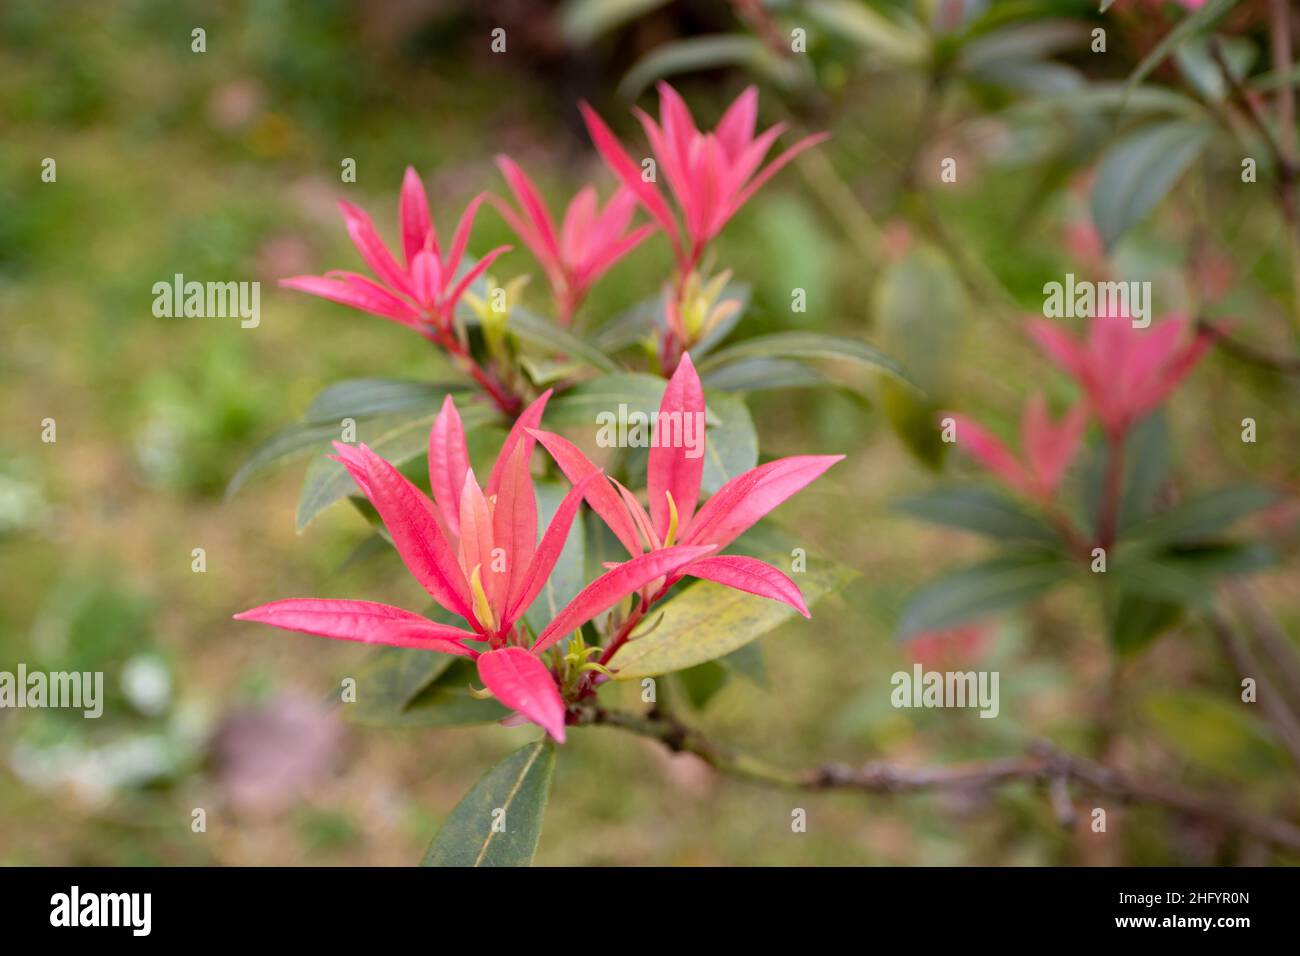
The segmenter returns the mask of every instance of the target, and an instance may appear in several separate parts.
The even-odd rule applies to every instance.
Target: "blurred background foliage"
[[[754,288],[743,331],[824,330],[870,339],[912,367],[930,396],[795,389],[751,398],[764,455],[845,451],[850,459],[778,514],[811,554],[832,554],[862,576],[813,618],[764,637],[765,677],[699,672],[678,689],[690,720],[778,764],[877,759],[938,763],[1006,754],[1032,735],[1107,752],[1151,774],[1229,791],[1246,806],[1294,805],[1294,776],[1265,724],[1237,703],[1237,680],[1198,627],[1176,627],[1137,660],[1113,661],[1095,608],[1069,591],[926,653],[1002,672],[1001,716],[891,708],[889,676],[920,654],[893,641],[906,595],[943,565],[982,554],[979,542],[907,520],[890,503],[930,484],[943,456],[919,427],[937,407],[955,407],[1011,428],[1025,393],[1043,386],[1058,403],[1069,391],[1025,342],[1019,317],[1042,310],[1042,284],[1096,265],[1089,178],[1116,141],[1156,120],[1205,121],[1223,94],[1196,48],[1159,61],[1121,114],[1115,90],[1187,13],[1176,3],[1003,2],[694,2],[690,0],[197,2],[7,3],[0,11],[0,329],[0,666],[106,671],[106,716],[93,722],[58,711],[0,712],[0,863],[101,864],[409,863],[481,770],[531,736],[529,729],[383,730],[343,725],[326,702],[366,658],[360,648],[234,625],[232,611],[291,594],[358,596],[419,608],[422,595],[393,554],[356,555],[369,529],[353,510],[336,506],[299,537],[292,520],[301,466],[276,473],[223,501],[223,488],[257,442],[299,415],[322,386],[344,377],[436,378],[447,371],[439,355],[403,330],[275,287],[277,278],[356,262],[333,203],[343,197],[364,205],[391,236],[402,168],[411,163],[426,177],[436,221],[447,222],[477,190],[502,188],[490,159],[508,150],[558,202],[588,180],[611,186],[582,130],[575,103],[584,97],[639,143],[626,105],[668,75],[706,123],[749,81],[763,86],[763,118],[835,136],[766,188],[721,237],[718,259]],[[797,796],[718,779],[697,761],[596,728],[573,734],[560,759],[537,862],[549,864],[1228,863],[1272,860],[1268,850],[1156,812],[1113,808],[1107,834],[1062,831],[1042,796],[1024,788],[978,797]],[[1155,280],[1160,308],[1224,317],[1260,348],[1292,349],[1293,272],[1269,188],[1240,182],[1240,152],[1218,139],[1113,237],[1110,272]],[[1182,494],[1246,477],[1296,489],[1295,381],[1214,354],[1169,407],[1176,462],[1169,493]],[[154,318],[152,284],[179,274],[202,281],[262,281],[261,320]],[[671,266],[665,243],[655,238],[598,286],[586,313],[604,318],[654,293]],[[1297,625],[1294,507],[1266,516],[1282,559],[1256,585],[1289,632]],[[1265,3],[1237,3],[1220,24],[1244,76],[1270,86]],[[471,251],[512,239],[502,221],[484,212]],[[779,52],[794,26],[807,31],[806,56]],[[494,272],[538,271],[522,250]],[[809,809],[808,833],[790,833],[791,807]],[[1257,444],[1238,441],[1245,416],[1260,421]],[[1089,52],[1090,29],[1107,29],[1107,53]],[[507,29],[507,53],[490,52],[490,30]],[[957,159],[957,182],[939,183],[944,157]],[[357,183],[339,182],[343,158],[356,159]],[[44,418],[57,421],[57,443],[38,440]],[[807,289],[807,312],[790,311],[794,287]],[[57,183],[40,180],[43,158],[57,160]],[[206,53],[190,52],[193,28],[206,29]],[[205,549],[206,572],[192,571],[193,548]],[[205,810],[207,833],[192,832],[194,809]]]

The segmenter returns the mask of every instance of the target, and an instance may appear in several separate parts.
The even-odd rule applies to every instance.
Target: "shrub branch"
[[[784,770],[723,746],[669,714],[655,708],[644,714],[587,706],[580,712],[580,724],[613,727],[657,741],[673,752],[693,753],[722,774],[769,786],[810,791],[845,790],[877,795],[990,790],[1020,782],[1047,788],[1057,817],[1064,825],[1074,826],[1077,816],[1070,794],[1071,787],[1117,799],[1126,804],[1159,807],[1230,830],[1237,831],[1278,846],[1300,851],[1300,827],[1285,820],[1256,815],[1237,805],[1212,797],[1194,794],[1179,786],[1134,777],[1091,760],[1069,754],[1046,741],[1034,742],[1019,756],[933,767],[905,767],[876,760],[858,767],[838,763],[826,764],[801,771]]]

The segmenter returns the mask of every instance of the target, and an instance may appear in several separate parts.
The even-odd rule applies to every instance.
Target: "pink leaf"
[[[694,519],[683,543],[713,543],[719,548],[724,547],[773,509],[814,480],[845,456],[809,456],[784,458],[761,465],[730,480],[704,504]]]
[[[780,601],[793,607],[806,618],[811,617],[801,593],[793,581],[778,569],[756,559],[740,556],[721,555],[699,559],[682,569],[682,573],[711,581],[753,594]]]
[[[426,239],[433,230],[425,189],[417,172],[413,167],[408,166],[405,172],[400,196],[399,213],[405,258],[409,268],[417,252],[424,247]],[[436,233],[433,246],[436,250]]]
[[[600,477],[601,472],[593,472],[574,484],[561,502],[536,549],[523,577],[512,577],[512,588],[503,629],[514,623],[531,605],[541,591],[559,558],[587,486]]]
[[[423,331],[418,312],[402,299],[365,277],[351,273],[335,273],[332,277],[301,276],[282,279],[279,284],[283,287],[297,290],[385,318],[391,319],[409,327]]]
[[[617,139],[594,110],[584,102],[579,106],[594,144],[605,162],[626,187],[634,193],[651,216],[663,229],[680,257],[680,249],[677,237],[677,226],[665,201],[655,186],[642,180],[640,167],[630,158]]]
[[[442,533],[435,516],[433,505],[423,493],[391,465],[363,445],[355,446],[334,442],[338,460],[345,465],[380,515],[407,567],[426,590],[444,608],[470,621],[474,620],[468,586],[455,555]]]
[[[758,98],[757,88],[752,85],[746,88],[728,108],[716,128],[716,135],[729,157],[733,159],[753,140],[757,114]]]
[[[575,597],[542,631],[532,648],[533,653],[539,653],[656,579],[673,573],[683,566],[711,552],[712,546],[694,547],[677,546],[637,556],[598,578]]]
[[[440,304],[445,318],[449,320],[456,305],[469,287],[503,254],[511,250],[512,246],[504,245],[493,249],[483,256],[477,262],[442,300]],[[449,268],[447,278],[450,279],[455,270]]]
[[[741,207],[769,180],[781,169],[801,153],[829,139],[829,133],[816,133],[803,138],[779,155],[746,186],[736,198],[727,218]]]
[[[586,485],[586,499],[588,503],[627,549],[630,555],[640,555],[643,547],[634,525],[618,493],[607,481],[597,481]],[[570,482],[577,484],[590,475],[597,474],[601,471],[573,444],[559,435],[543,431],[532,431],[533,435],[547,450]]]
[[[470,468],[464,430],[460,416],[451,396],[447,395],[430,432],[428,455],[428,464],[431,490],[444,522],[454,535],[459,536],[459,504],[465,477]]]
[[[517,164],[506,155],[498,155],[496,162],[540,242],[539,261],[557,263],[562,260],[561,251],[556,237],[554,224],[550,214],[531,180]]]
[[[489,475],[486,492],[489,496],[497,494],[502,480],[507,463],[517,444],[522,443],[525,450],[523,460],[525,469],[528,466],[536,440],[529,430],[538,427],[548,401],[554,391],[549,388],[520,413],[505,440]]]
[[[505,572],[498,571],[495,554],[484,571],[485,580],[489,582],[488,593],[498,617],[509,608],[510,596],[518,590],[531,564],[537,543],[538,521],[536,498],[527,458],[533,439],[528,435],[528,443],[516,443],[503,474],[492,509],[494,546],[505,549]]]
[[[669,529],[670,513],[667,496],[671,493],[678,515],[678,539],[684,534],[696,507],[704,468],[704,425],[705,403],[702,387],[689,355],[685,352],[663,395],[656,427],[656,440],[649,452],[647,475],[648,502],[654,528],[660,540],[664,540]],[[690,434],[698,435],[699,448],[687,448],[686,436]]]
[[[377,234],[370,218],[362,209],[342,200],[339,204],[344,216],[346,227],[350,237],[364,260],[378,279],[393,289],[410,296],[413,291],[406,275]]]
[[[966,451],[983,467],[995,475],[1013,489],[1025,494],[1034,494],[1033,486],[1020,462],[1005,444],[992,433],[976,422],[962,415],[947,413],[954,423],[957,445]]]
[[[558,742],[563,743],[565,739],[565,706],[551,673],[534,655],[520,647],[507,647],[482,653],[478,659],[478,674],[483,683],[503,705],[521,714],[544,729]]]
[[[260,622],[283,629],[336,639],[428,650],[470,657],[477,653],[460,643],[466,639],[476,639],[476,634],[448,625],[438,624],[411,612],[387,605],[368,601],[313,599],[287,599],[266,604],[234,615],[235,620]]]
[[[480,566],[480,575],[486,589],[494,542],[491,515],[486,499],[471,470],[466,476],[460,502],[460,566],[464,572],[471,575],[476,566]],[[499,609],[493,604],[494,613]]]

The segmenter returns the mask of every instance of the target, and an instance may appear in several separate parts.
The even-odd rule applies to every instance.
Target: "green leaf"
[[[338,423],[324,425],[296,422],[277,431],[258,446],[230,480],[225,493],[226,500],[232,498],[249,479],[270,469],[279,464],[314,453],[323,454],[330,446],[330,442],[341,438],[341,429]]]
[[[927,492],[905,498],[895,503],[894,509],[923,521],[973,532],[1001,541],[1026,541],[1049,545],[1055,544],[1059,538],[1050,525],[1022,509],[1016,502],[1000,494],[978,487],[943,486]]]
[[[592,346],[608,354],[653,339],[665,326],[665,294],[661,294],[640,301],[617,315],[588,337]],[[726,318],[710,329],[707,335],[689,350],[696,361],[717,345],[747,313],[752,295],[751,287],[744,283],[734,282],[725,286],[718,297],[718,301],[732,300],[740,304]]]
[[[1247,574],[1272,564],[1274,555],[1269,547],[1259,544],[1217,543],[1178,547],[1153,555],[1144,554],[1140,549],[1121,548],[1112,556],[1107,569],[1108,581],[1126,593],[1197,607],[1213,604],[1215,579],[1222,576]]]
[[[1024,549],[1004,553],[990,560],[945,575],[927,585],[912,598],[903,614],[899,629],[899,639],[904,640],[929,631],[948,628],[999,611],[1004,611],[1031,601],[1065,579],[1070,566],[1057,555],[1040,549]]]
[[[1181,19],[1139,63],[1127,81],[1130,89],[1140,83],[1183,42],[1208,27],[1237,4],[1237,0],[1209,0],[1203,6]]]
[[[572,359],[580,360],[591,367],[603,372],[615,372],[618,367],[611,359],[598,349],[564,329],[522,308],[516,307],[511,310],[508,321],[508,331],[521,341],[551,353],[560,353]]]
[[[585,574],[585,535],[581,511],[573,525],[556,564],[541,591],[526,612],[525,616],[534,633],[539,633],[590,581]],[[537,496],[539,525],[543,528],[549,527],[550,522],[569,489],[569,484],[537,481],[535,485]]]
[[[559,14],[559,25],[570,46],[583,46],[629,22],[667,4],[669,0],[566,0]]]
[[[999,86],[1032,95],[1069,93],[1086,88],[1087,82],[1082,73],[1073,67],[1058,62],[1030,59],[1012,59],[985,63],[968,71],[968,78],[973,82]]]
[[[740,398],[724,393],[715,392],[706,395],[707,407],[716,423],[707,428],[702,486],[706,493],[714,493],[728,480],[755,467],[758,462],[758,439],[752,418],[746,405]]]
[[[1212,694],[1204,691],[1171,691],[1150,695],[1144,703],[1145,716],[1160,734],[1187,759],[1216,774],[1238,779],[1254,779],[1259,774],[1281,769],[1286,763],[1281,751],[1263,732],[1251,713],[1252,705],[1239,702],[1235,695]]]
[[[459,802],[434,838],[422,862],[424,866],[530,866],[540,837],[555,759],[555,746],[549,739],[544,738],[519,749],[491,768]]]
[[[415,414],[389,416],[357,423],[357,441],[366,443],[371,450],[395,466],[401,465],[427,452],[429,432],[438,411],[434,409],[421,409]],[[297,515],[297,530],[301,532],[324,508],[356,491],[355,481],[342,465],[322,455],[310,465],[300,492]],[[483,401],[458,408],[466,432],[499,420],[500,415]]]
[[[617,413],[619,405],[626,405],[629,413],[636,412],[648,415],[658,410],[666,385],[665,379],[643,373],[617,372],[582,383],[549,401],[544,422],[548,428],[578,426],[597,427],[600,413]]]
[[[1228,85],[1211,51],[1209,37],[1197,37],[1181,45],[1175,52],[1175,59],[1182,74],[1195,89],[1207,100],[1221,101],[1229,94]],[[1258,50],[1251,40],[1241,37],[1216,38],[1222,49],[1224,59],[1235,80],[1242,80],[1250,70],[1258,56]]]
[[[726,684],[729,676],[729,671],[716,661],[709,661],[681,671],[676,675],[692,707],[698,710],[704,708],[708,703]]]
[[[449,655],[408,648],[383,647],[378,649],[356,674],[356,701],[344,706],[344,715],[351,721],[364,724],[380,725],[392,723],[388,718],[397,719],[413,700],[444,673],[455,659]]]
[[[360,418],[399,412],[416,411],[432,408],[436,411],[447,394],[463,392],[468,387],[458,383],[435,383],[377,378],[364,378],[339,381],[323,389],[312,401],[303,417],[305,422],[315,424],[333,424],[337,432],[339,423],[345,417]]]
[[[1129,529],[1125,535],[1126,540],[1134,538],[1144,544],[1164,544],[1193,543],[1205,540],[1253,513],[1273,505],[1280,498],[1275,491],[1264,486],[1244,485],[1220,489],[1188,500],[1155,515]]]
[[[701,375],[702,383],[709,388],[724,391],[749,392],[788,388],[817,387],[835,384],[832,380],[819,371],[797,360],[772,358],[756,358],[732,362]]]
[[[966,304],[961,285],[945,257],[932,247],[918,246],[889,266],[876,288],[874,310],[879,320],[882,349],[902,363],[921,392],[889,377],[879,381],[879,398],[892,428],[906,446],[922,463],[937,469],[950,446],[942,441],[936,415],[946,402],[956,356],[960,354]]]
[[[1023,23],[1017,23],[984,33],[964,45],[961,51],[960,64],[967,71],[1014,61],[1038,60],[1075,49],[1088,37],[1087,25],[1079,21],[1054,19]]]
[[[707,372],[724,368],[732,363],[756,358],[817,359],[841,363],[876,373],[883,372],[913,386],[917,384],[900,364],[877,349],[859,340],[827,334],[807,332],[787,332],[753,338],[717,351],[704,358],[697,366],[702,376]]]
[[[1111,644],[1119,653],[1130,655],[1140,652],[1162,634],[1183,620],[1183,610],[1179,602],[1148,597],[1130,592],[1119,594],[1108,614],[1108,636]]]
[[[497,722],[511,713],[494,698],[476,698],[470,691],[471,686],[477,684],[477,671],[472,661],[426,651],[413,650],[409,652],[431,659],[424,663],[413,662],[402,665],[399,672],[371,678],[369,689],[359,677],[357,702],[345,706],[344,713],[348,720],[359,725],[392,728],[419,728],[469,726]],[[384,698],[381,693],[386,685],[397,694],[392,698]],[[412,693],[408,692],[422,681],[423,685]]]
[[[1158,409],[1131,429],[1125,440],[1123,455],[1125,465],[1124,484],[1118,526],[1121,538],[1125,538],[1130,527],[1147,515],[1168,477],[1172,459],[1167,418],[1163,409]],[[1106,472],[1111,451],[1108,443],[1097,443],[1087,449],[1079,469],[1083,505],[1087,526],[1096,529]]]
[[[813,0],[802,7],[812,19],[833,35],[847,40],[895,65],[917,67],[931,58],[930,41],[924,28],[912,18],[902,19],[892,19],[862,3],[849,0]]]
[[[1005,117],[1023,119],[1040,119],[1059,114],[1066,114],[1077,119],[1091,118],[1100,114],[1127,112],[1142,115],[1173,114],[1189,119],[1202,119],[1207,115],[1204,107],[1194,99],[1163,86],[1146,85],[1130,88],[1124,84],[1101,82],[1091,84],[1085,89],[1066,92],[1054,92],[1014,102],[1002,111]]]
[[[1125,459],[1127,463],[1119,517],[1119,530],[1127,536],[1129,527],[1148,514],[1169,475],[1172,463],[1171,439],[1167,416],[1163,409],[1158,409],[1131,429],[1125,441]],[[1099,473],[1096,494],[1099,501],[1101,490],[1101,477]]]
[[[630,680],[683,670],[727,655],[786,622],[801,617],[795,610],[782,602],[753,595],[709,581],[696,581],[649,614],[650,623],[644,636],[634,638],[616,653],[610,664],[619,680]],[[809,607],[825,595],[844,586],[854,576],[840,565],[812,570],[794,576]]]
[[[653,336],[660,326],[665,306],[665,300],[662,294],[638,302],[615,316],[590,335],[589,339],[592,346],[606,353],[613,353],[641,342]]]
[[[1107,248],[1111,248],[1127,230],[1146,217],[1199,155],[1211,137],[1213,129],[1210,125],[1180,121],[1163,121],[1145,126],[1111,145],[1100,161],[1092,190],[1091,203],[1093,219]]]
[[[314,454],[323,456],[331,451],[331,442],[342,438],[342,419],[351,418],[357,422],[359,436],[379,432],[388,426],[422,414],[436,415],[445,394],[462,392],[465,385],[382,379],[354,379],[337,382],[327,387],[313,399],[302,420],[280,430],[261,444],[232,478],[226,490],[228,500],[248,479],[286,461]]]
[[[762,647],[756,641],[745,645],[716,660],[719,664],[737,676],[743,677],[757,686],[765,689],[770,686],[769,679]]]
[[[1295,64],[1288,69],[1281,71],[1270,71],[1254,76],[1247,81],[1247,85],[1254,89],[1266,91],[1294,85],[1300,84],[1300,64]]]
[[[730,66],[749,70],[782,88],[791,89],[806,81],[808,74],[805,67],[789,59],[776,56],[756,38],[739,35],[722,34],[697,36],[661,44],[635,64],[618,85],[618,95],[627,100],[634,100],[656,80],[679,74]]]
[[[480,698],[471,693],[471,688],[478,685],[476,665],[471,661],[458,657],[436,680],[413,698],[403,711],[398,725],[417,727],[438,727],[465,726],[498,722],[510,715],[510,711],[493,698]]]

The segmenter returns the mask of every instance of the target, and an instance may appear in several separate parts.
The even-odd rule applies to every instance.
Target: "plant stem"
[[[632,633],[644,618],[650,607],[667,592],[669,586],[666,582],[656,593],[648,598],[640,595],[636,604],[613,637],[605,647],[597,662],[602,665],[608,665],[617,652],[630,638]],[[589,672],[588,678],[580,688],[578,699],[590,696],[598,685],[609,678],[597,671]]]
[[[1124,453],[1124,435],[1108,439],[1108,453],[1098,520],[1097,537],[1099,546],[1108,552],[1115,540],[1123,491]]]
[[[828,764],[801,771],[784,770],[712,742],[703,733],[656,709],[643,715],[586,705],[579,713],[578,724],[613,727],[657,741],[674,752],[692,753],[722,773],[767,786],[810,791],[843,790],[882,795],[991,789],[1019,782],[1050,786],[1058,818],[1066,819],[1070,784],[1132,804],[1157,806],[1300,852],[1300,827],[1286,820],[1260,816],[1227,801],[1191,794],[1181,787],[1135,778],[1085,758],[1075,757],[1044,741],[1031,745],[1024,756],[972,762],[934,768],[908,768],[876,761],[857,768],[841,764]]]
[[[439,330],[434,340],[449,354],[460,369],[477,383],[505,416],[511,420],[517,417],[522,405],[522,400],[505,386],[493,375],[481,367],[469,352],[455,336],[446,330]]]

